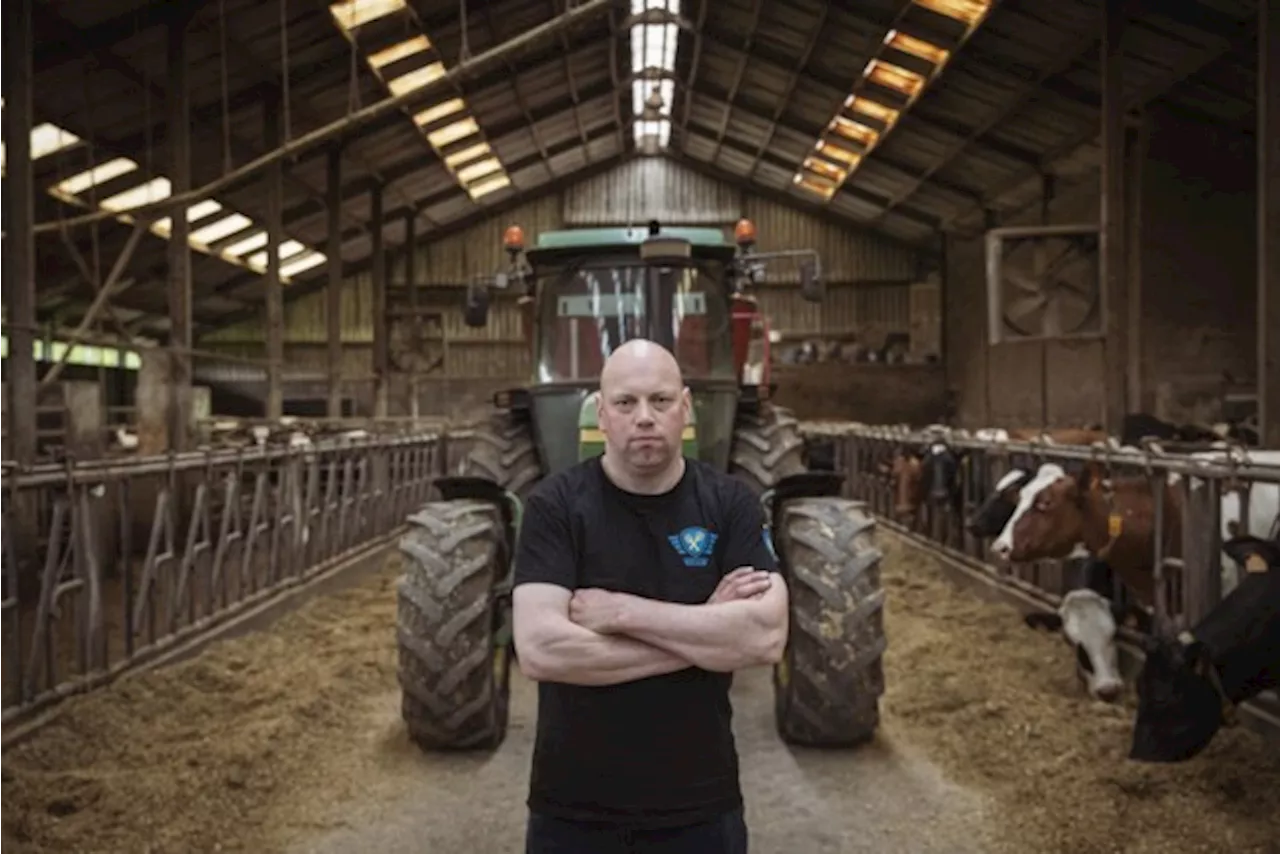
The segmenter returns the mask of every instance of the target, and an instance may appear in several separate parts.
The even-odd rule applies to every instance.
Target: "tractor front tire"
[[[785,477],[808,470],[804,459],[805,443],[799,428],[799,423],[790,410],[763,402],[757,411],[740,413],[736,421],[730,457],[730,472],[748,484],[758,497]]]
[[[398,675],[402,690],[402,714],[410,739],[426,750],[494,749],[502,743],[508,726],[511,658],[509,644],[497,640],[502,626],[509,622],[509,604],[499,594],[499,584],[506,577],[508,558],[501,508],[483,500],[461,499],[429,503],[407,520],[410,528],[398,544],[406,566],[398,584],[397,633],[399,658]]]
[[[879,723],[879,699],[884,693],[883,654],[887,646],[883,625],[884,594],[880,578],[881,551],[875,542],[875,523],[862,502],[832,497],[807,497],[790,500],[781,509],[777,541],[788,580],[790,605],[790,632],[783,659],[774,669],[776,730],[786,743],[816,747],[851,747],[872,739]]]
[[[485,423],[474,428],[472,441],[459,465],[458,475],[485,478],[515,494],[523,501],[541,476],[541,468],[531,426],[527,420],[519,420],[507,412],[497,412]]]

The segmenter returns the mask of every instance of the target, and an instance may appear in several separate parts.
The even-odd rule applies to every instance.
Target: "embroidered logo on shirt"
[[[706,567],[718,538],[717,534],[699,526],[690,526],[677,533],[668,537],[669,541],[678,554],[682,556],[684,563],[687,567]]]

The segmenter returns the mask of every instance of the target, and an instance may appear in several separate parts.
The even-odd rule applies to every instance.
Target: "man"
[[[764,532],[764,514],[747,486],[681,454],[681,436],[693,404],[673,355],[652,341],[633,340],[618,348],[605,363],[600,380],[599,423],[606,440],[604,454],[543,481],[527,499],[515,572],[514,639],[522,672],[540,683],[537,733],[531,774],[526,854],[603,854],[641,852],[681,854],[746,854],[747,838],[728,692],[734,670],[779,661],[787,636],[787,592]]]

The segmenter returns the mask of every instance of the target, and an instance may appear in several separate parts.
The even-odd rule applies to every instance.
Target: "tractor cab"
[[[760,255],[749,253],[755,242],[755,225],[744,219],[737,224],[732,242],[718,227],[665,227],[654,221],[644,228],[587,228],[541,232],[534,246],[526,248],[523,230],[514,224],[504,233],[504,247],[510,257],[509,270],[470,287],[464,314],[467,324],[479,327],[488,323],[491,289],[518,294],[522,327],[531,362],[530,386],[500,395],[500,406],[529,409],[540,451],[550,470],[558,470],[595,451],[594,401],[587,399],[597,389],[605,359],[624,342],[638,337],[655,341],[674,353],[694,399],[695,411],[686,447],[696,456],[722,468],[727,465],[736,412],[768,397],[768,326],[747,290],[762,278],[765,259],[799,257],[802,292],[807,299],[821,299],[817,254],[808,250]],[[578,425],[578,443],[565,440]]]

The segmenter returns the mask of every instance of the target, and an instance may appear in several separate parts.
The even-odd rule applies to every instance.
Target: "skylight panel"
[[[481,142],[453,153],[445,157],[444,161],[447,168],[454,169],[458,168],[461,164],[469,162],[487,154],[491,153],[491,148],[487,142]]]
[[[71,196],[78,196],[96,186],[107,182],[138,169],[138,164],[129,158],[119,157],[97,165],[62,181],[55,185],[53,189],[60,193]]]
[[[473,199],[477,199],[510,185],[510,178],[505,174],[500,174],[484,179],[475,184],[468,186],[467,190]]]
[[[680,0],[631,0],[631,10],[633,15],[639,15],[652,9],[665,10],[673,14],[678,14],[680,10]]]
[[[795,176],[794,181],[798,186],[826,199],[831,199],[837,187],[836,183],[807,171],[802,171]]]
[[[831,124],[831,129],[849,139],[862,144],[868,148],[874,146],[879,136],[878,132],[866,125],[837,114]]]
[[[900,111],[871,100],[863,96],[855,97],[851,95],[844,104],[852,111],[860,113],[882,122],[889,127],[895,124],[900,115]]]
[[[870,58],[847,96],[793,176],[794,183],[807,191],[829,199],[895,127],[903,112],[910,108],[985,19],[993,5],[991,0],[911,0],[917,5],[966,24],[963,34],[956,34],[956,27],[934,27],[928,38],[892,27],[882,37],[878,55]],[[882,93],[880,89],[889,90],[902,97],[903,102]],[[931,66],[927,71],[912,70],[923,67],[918,60]],[[871,92],[874,98],[868,98],[863,92]],[[885,99],[897,105],[888,107]]]
[[[171,193],[171,187],[169,179],[162,177],[157,177],[129,190],[124,191],[99,202],[102,208],[115,211],[125,211],[167,198]]]
[[[223,205],[212,199],[206,199],[188,208],[187,213],[187,219],[189,223],[205,218],[221,210]],[[170,217],[165,217],[156,221],[152,224],[151,231],[167,240],[171,234],[172,221]]]
[[[453,98],[425,109],[413,116],[414,122],[420,126],[429,125],[463,109],[466,103],[460,98]]]
[[[428,50],[431,45],[425,35],[419,35],[370,55],[368,59],[370,65],[375,69],[379,69],[415,54]]]
[[[278,251],[278,256],[282,262],[302,252],[306,251],[307,247],[295,240],[290,239],[282,242]],[[252,266],[266,268],[269,256],[268,251],[264,250],[256,253],[247,260]]]
[[[463,184],[467,184],[491,173],[502,169],[501,163],[493,157],[473,163],[458,170],[456,174],[457,180]]]
[[[208,245],[236,233],[253,224],[249,218],[239,213],[232,214],[193,232],[188,236],[192,242]]]
[[[266,246],[268,242],[268,233],[264,230],[249,237],[243,239],[225,248],[222,252],[222,254],[239,257]]]
[[[843,181],[847,175],[847,170],[841,168],[819,157],[811,156],[803,162],[804,168],[814,173],[830,179],[838,183]]]
[[[287,279],[325,263],[327,257],[315,251],[309,253],[280,267],[280,277]]]
[[[634,123],[636,140],[638,144],[649,138],[655,138],[659,146],[665,146],[669,143],[671,128],[669,119],[660,120],[639,120]]]
[[[405,0],[345,0],[330,5],[330,12],[340,27],[349,31],[371,21],[401,10],[405,8]]]
[[[82,141],[78,136],[51,123],[45,122],[32,129],[30,136],[30,157],[33,161],[73,146]],[[0,140],[0,169],[3,169],[6,162],[6,145]]]
[[[942,15],[961,21],[971,28],[975,27],[983,21],[991,6],[990,0],[915,0],[916,4]]]
[[[864,74],[870,81],[898,92],[909,98],[913,98],[921,92],[926,81],[922,76],[900,66],[877,59],[873,59],[867,64]]]
[[[884,44],[898,51],[912,55],[931,63],[937,67],[944,65],[949,57],[950,52],[927,41],[893,29],[888,32],[884,40]]]
[[[438,61],[413,71],[409,72],[388,82],[387,86],[393,95],[398,96],[426,85],[441,77],[445,74],[443,63]]]
[[[848,166],[850,170],[858,165],[862,158],[860,153],[852,151],[830,141],[819,140],[814,149],[828,159],[842,162]]]
[[[678,36],[678,27],[674,24],[637,24],[631,28],[632,60],[633,71],[638,72],[646,68],[660,68],[666,70],[673,70]]]
[[[675,90],[673,79],[680,27],[675,23],[652,23],[660,16],[647,16],[647,21],[632,25],[630,33],[633,75],[632,94],[634,120],[633,127],[636,146],[652,153],[654,145],[664,148],[669,142],[671,131],[671,119]],[[634,15],[643,16],[656,10],[678,15],[681,6],[677,0],[631,0],[631,10]]]
[[[81,141],[79,137],[51,123],[46,122],[36,126],[31,132],[30,141],[30,159],[35,160],[73,146]]]
[[[404,114],[424,136],[427,142],[455,175],[457,182],[473,199],[511,184],[503,165],[491,150],[476,119],[470,115],[465,98],[458,95],[455,87],[454,96],[439,100],[432,105],[419,107],[412,113],[406,109]],[[419,90],[447,76],[448,71],[429,35],[422,32],[404,32],[403,40],[370,54],[365,61],[394,98]],[[338,26],[347,26],[353,18],[363,16],[364,20],[405,7],[405,0],[355,0],[357,5],[362,2],[370,8],[343,12],[343,4],[334,4],[331,8]],[[419,65],[417,68],[389,79],[384,71],[392,66]],[[416,16],[406,14],[402,24],[409,26],[418,25]],[[446,154],[445,149],[462,145],[463,150]],[[380,3],[394,7],[388,10],[381,10]],[[355,44],[355,38],[348,33],[347,37]]]
[[[473,118],[467,117],[444,127],[427,135],[428,142],[434,147],[438,149],[479,132],[479,126]]]

